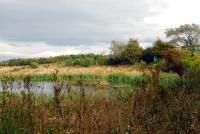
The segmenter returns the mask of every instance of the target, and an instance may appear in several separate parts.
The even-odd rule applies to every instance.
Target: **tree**
[[[124,55],[123,55],[126,48],[126,43],[118,41],[112,41],[111,44],[111,48],[110,48],[112,56],[112,60],[114,60],[114,62],[119,63],[124,60]]]
[[[178,42],[181,43],[187,47],[191,47],[197,45],[199,45],[200,33],[200,25],[194,24],[187,24],[183,25],[179,26],[181,27],[167,29],[166,32],[167,37],[172,37],[172,41],[174,42]]]
[[[124,55],[125,59],[128,63],[133,64],[141,57],[143,49],[139,46],[139,44],[138,40],[132,39],[131,38],[128,42],[128,46],[127,44],[126,48],[124,52]]]
[[[134,39],[131,39],[127,42],[129,43],[126,43],[118,41],[112,41],[111,44],[111,61],[109,61],[113,64],[133,64],[141,57],[143,49],[139,46],[139,42],[138,41]]]
[[[149,64],[150,63],[154,62],[154,56],[155,56],[153,52],[153,48],[151,47],[149,47],[145,49],[142,54],[142,60]]]
[[[155,57],[161,59],[159,58],[163,58],[164,52],[166,49],[173,48],[173,45],[169,42],[165,42],[160,39],[157,39],[153,44],[153,48],[152,49]]]
[[[173,48],[173,44],[171,42],[167,42],[160,40],[162,39],[157,39],[153,44],[153,46],[151,47],[146,48],[143,52],[142,55],[142,60],[143,60],[147,63],[155,62],[154,61],[155,58],[159,60],[163,59],[165,51],[166,50],[171,49],[169,48]]]

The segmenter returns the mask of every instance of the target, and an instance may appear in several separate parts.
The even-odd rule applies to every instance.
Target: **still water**
[[[29,85],[30,91],[35,92],[36,94],[38,93],[42,93],[40,92],[47,94],[53,94],[54,86],[55,85],[51,82],[31,82]],[[3,83],[5,82],[0,82],[0,91],[2,91],[4,89],[11,91],[16,92],[26,91],[28,89],[24,83],[25,82],[19,81],[14,81],[16,82],[11,82]],[[62,89],[64,92],[68,92],[70,90],[75,90],[79,91],[80,89],[80,87],[78,86],[70,86],[66,84],[63,84]]]
[[[30,91],[34,92],[36,94],[42,93],[50,95],[53,94],[55,84],[51,82],[31,82],[29,85]],[[0,84],[0,91],[2,91],[4,89],[8,91],[16,92],[27,91],[27,88],[23,81],[5,82],[7,83],[5,83],[1,81]],[[81,88],[81,87],[77,85],[73,85],[63,84],[62,88],[62,92],[66,92],[75,91],[80,92]],[[96,87],[87,86],[83,86],[85,92],[90,93],[94,93],[96,91],[102,91],[102,88]],[[107,89],[110,87],[108,86],[109,87],[104,87],[103,89]]]

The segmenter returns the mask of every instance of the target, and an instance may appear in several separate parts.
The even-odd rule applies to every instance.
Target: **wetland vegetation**
[[[172,42],[165,42],[161,40],[157,40],[152,47],[144,49],[140,48],[137,40],[130,39],[127,43],[115,41],[112,42],[111,55],[96,55],[92,54],[84,55],[77,55],[53,57],[47,58],[15,59],[1,62],[0,73],[0,134],[32,134],[36,133],[43,134],[138,134],[169,134],[200,134],[200,53],[194,49],[193,45],[189,44],[180,50],[174,47]],[[173,33],[171,28],[168,31],[169,36]]]

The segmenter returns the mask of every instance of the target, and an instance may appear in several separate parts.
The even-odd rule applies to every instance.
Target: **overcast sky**
[[[200,19],[199,15],[200,9],[200,4],[199,0],[0,0],[0,61],[8,58],[27,57],[43,57],[60,55],[65,54],[92,53],[96,53],[109,52],[110,42],[113,40],[118,40],[125,41],[131,38],[137,38],[140,42],[141,46],[145,47],[150,45],[157,37],[165,39],[164,32],[166,28],[173,27],[188,23],[200,23]]]

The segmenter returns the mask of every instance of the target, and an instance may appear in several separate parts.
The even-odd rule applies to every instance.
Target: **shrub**
[[[31,62],[30,67],[33,68],[38,68],[38,65],[40,65],[36,62]]]
[[[186,77],[188,81],[189,80],[191,84],[191,87],[200,87],[200,78],[199,80],[200,76],[200,54],[196,53],[195,54],[188,52],[185,55],[185,57],[183,61],[182,61],[185,72],[185,79]]]
[[[164,60],[165,60],[167,64],[165,65],[168,67],[169,71],[171,71],[176,72],[181,78],[184,72],[182,64],[182,60],[184,57],[183,58],[183,53],[172,48],[168,48],[170,49],[166,49],[164,52]]]

